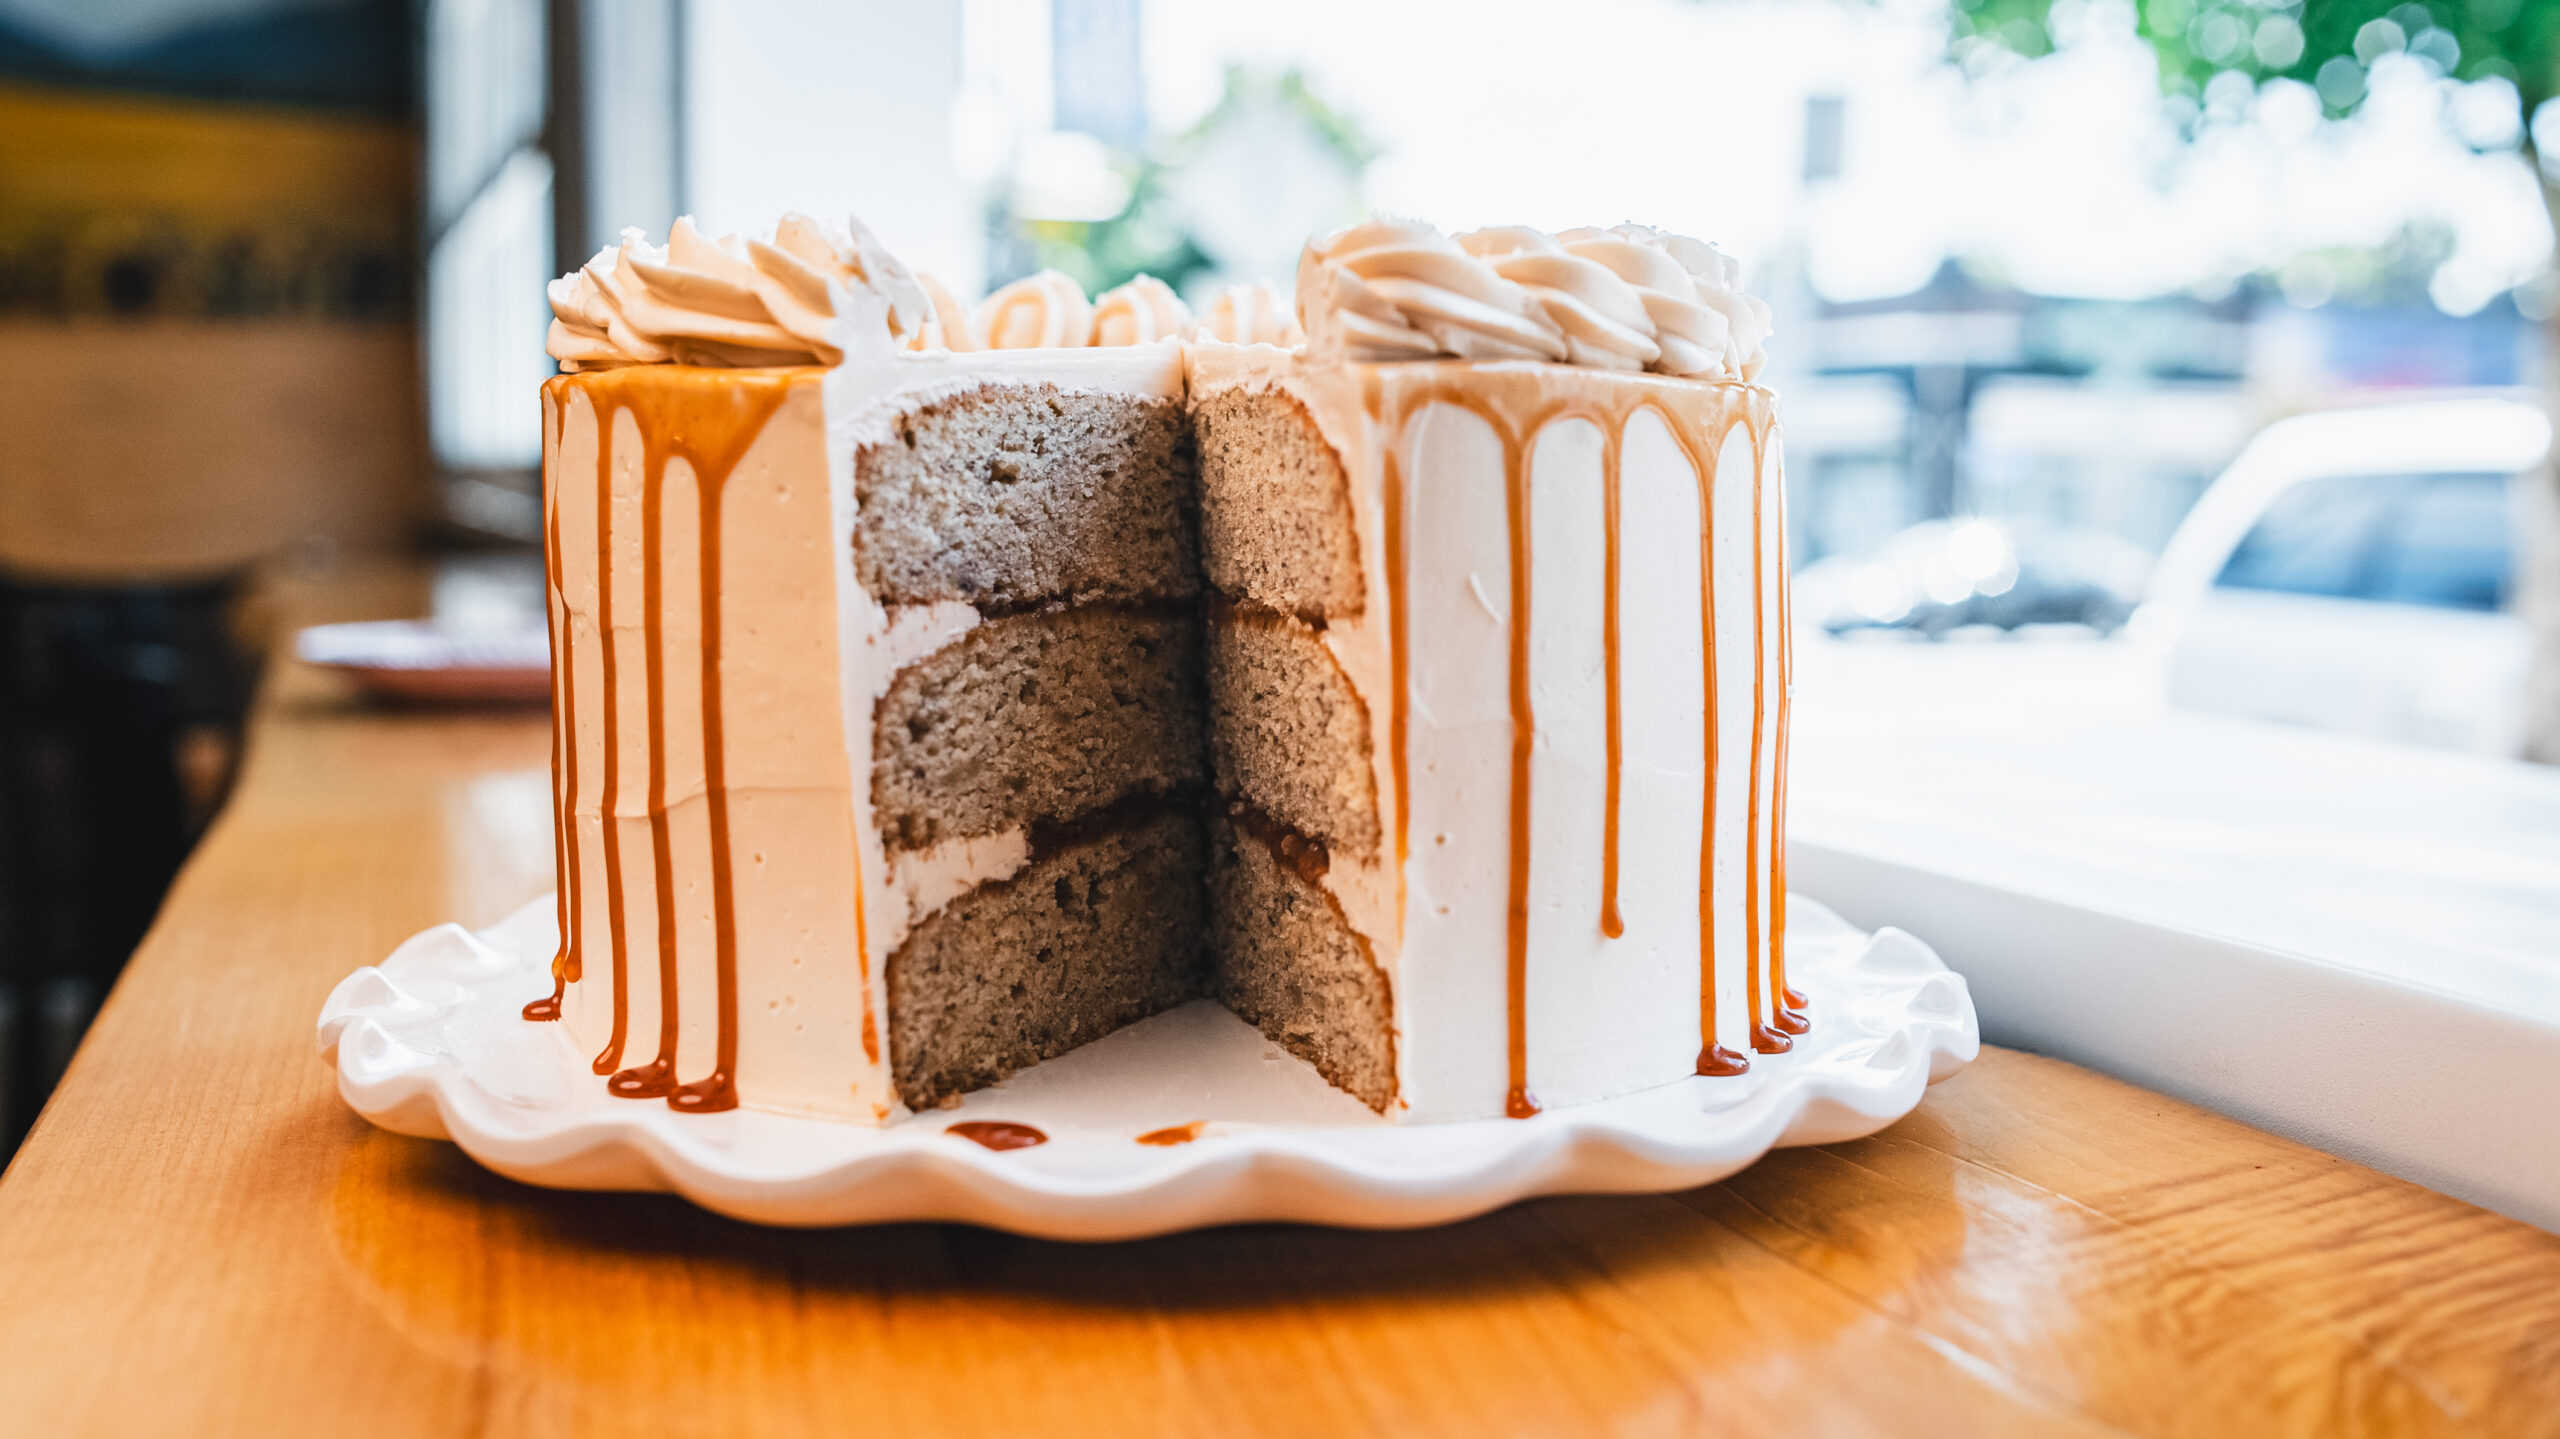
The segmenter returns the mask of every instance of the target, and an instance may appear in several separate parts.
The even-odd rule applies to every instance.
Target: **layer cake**
[[[1291,308],[1264,290],[1224,294],[1203,323],[1152,280],[1088,299],[1061,275],[1030,276],[966,311],[863,233],[791,217],[767,241],[706,240],[681,221],[663,251],[634,236],[557,284],[545,441],[564,933],[555,993],[527,1015],[564,1020],[615,1094],[895,1123],[1178,1003],[1213,997],[1377,1111],[1407,1121],[1518,1115],[1743,1066],[1807,1023],[1783,983],[1783,783],[1787,661],[1782,499],[1773,397],[1754,384],[1767,316],[1710,248],[1648,231],[1481,231],[1452,240],[1415,223],[1371,222],[1308,248]]]

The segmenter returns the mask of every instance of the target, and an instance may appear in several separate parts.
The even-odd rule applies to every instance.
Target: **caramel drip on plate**
[[[1162,1128],[1138,1135],[1135,1142],[1143,1145],[1168,1147],[1191,1142],[1199,1138],[1207,1121],[1192,1121],[1184,1124]]]
[[[970,1140],[990,1150],[1003,1151],[1032,1147],[1047,1142],[1047,1136],[1037,1128],[1028,1125],[1003,1121],[966,1121],[945,1126],[944,1133]]]
[[[722,695],[722,503],[728,478],[799,377],[791,372],[695,374],[656,366],[579,377],[597,411],[599,600],[604,662],[606,858],[614,949],[615,1017],[612,1039],[595,1068],[612,1074],[607,1090],[625,1098],[665,1096],[674,1109],[708,1113],[735,1107],[737,1052],[736,924]],[[701,1080],[680,1084],[675,1076],[680,1018],[673,840],[669,816],[665,655],[664,512],[667,463],[683,458],[694,479],[697,510],[701,709],[705,801],[709,827],[716,976],[716,1051],[712,1073]],[[618,1070],[628,1022],[627,946],[621,918],[620,855],[612,806],[618,795],[618,667],[613,659],[611,457],[613,418],[629,412],[641,438],[643,669],[649,762],[648,801],[660,990],[660,1035],[657,1055],[644,1065]]]

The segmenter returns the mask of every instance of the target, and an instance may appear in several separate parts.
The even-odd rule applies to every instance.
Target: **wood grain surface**
[[[657,1196],[552,1194],[489,1176],[449,1146],[377,1133],[343,1107],[314,1051],[313,1018],[334,981],[436,920],[488,923],[549,886],[545,721],[537,714],[368,711],[300,671],[270,687],[240,794],[188,869],[0,1193],[0,1431],[12,1435],[1009,1435],[2014,1434],[2560,1434],[2560,1239],[2073,1066],[1997,1049],[1874,1139],[1776,1154],[1727,1183],[1672,1196],[1543,1200],[1438,1231],[1372,1234],[1265,1225],[1104,1247],[1046,1243],[950,1225],[801,1233],[753,1229]]]

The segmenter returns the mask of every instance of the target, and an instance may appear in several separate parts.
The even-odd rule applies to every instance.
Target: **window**
[[[2506,476],[2490,474],[2336,476],[2309,481],[2285,491],[2268,509],[2235,550],[2215,582],[2220,587],[2490,611],[2502,607],[2512,564]]]
[[[2501,475],[2435,475],[2400,504],[2386,532],[2368,597],[2384,601],[2490,611],[2500,610],[2507,595],[2511,569],[2511,515],[2508,480]]]

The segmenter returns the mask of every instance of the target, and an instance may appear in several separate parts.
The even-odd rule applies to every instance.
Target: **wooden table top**
[[[314,1051],[313,1021],[332,983],[437,920],[488,924],[550,884],[545,721],[538,715],[368,712],[305,672],[270,686],[238,797],[187,869],[0,1193],[0,1430],[27,1435],[899,1434],[2146,1434],[2560,1433],[2560,1238],[2067,1064],[1996,1049],[1873,1139],[1775,1154],[1728,1182],[1672,1196],[1541,1200],[1441,1230],[1376,1234],[1262,1225],[1098,1247],[1042,1242],[946,1224],[803,1233],[753,1229],[661,1196],[555,1194],[492,1177],[447,1145],[378,1133],[343,1107]]]

